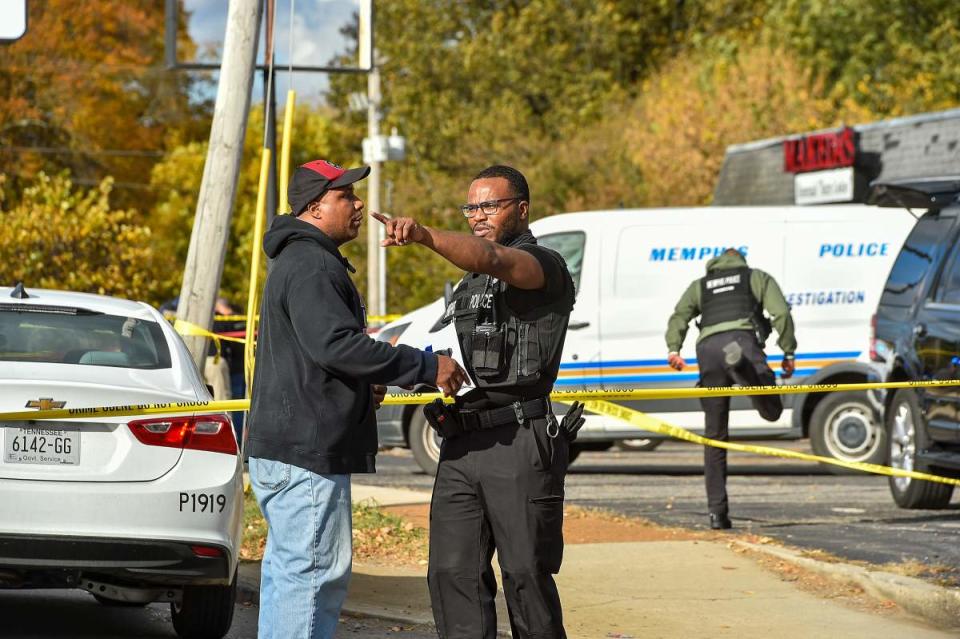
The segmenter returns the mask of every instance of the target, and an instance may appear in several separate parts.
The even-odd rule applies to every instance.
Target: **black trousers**
[[[696,349],[700,375],[699,387],[726,386],[734,384],[754,386],[775,384],[775,375],[768,365],[766,357],[754,333],[747,331],[730,331],[709,336],[698,343]],[[727,450],[708,446],[704,450],[705,480],[709,512],[727,515],[729,508],[726,488],[727,468]],[[705,437],[725,441],[729,439],[728,429],[730,397],[708,397],[700,400],[705,416]],[[779,395],[758,395],[750,397],[754,407],[766,421],[776,421],[782,413],[783,405]],[[740,345],[743,354],[739,365],[732,367],[727,365],[724,347],[734,341]]]
[[[564,484],[569,454],[566,435],[548,436],[545,417],[518,424],[471,432],[443,441],[431,505],[428,582],[435,621],[441,639],[495,639],[497,632],[495,600],[497,586],[491,562],[495,548],[498,555],[513,636],[517,639],[565,639],[561,606],[553,575],[559,571],[563,552],[562,532]]]

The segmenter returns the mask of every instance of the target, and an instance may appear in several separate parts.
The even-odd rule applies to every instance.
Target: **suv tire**
[[[615,445],[621,450],[630,452],[637,451],[652,451],[659,447],[665,440],[659,439],[640,438],[638,439],[627,439],[617,441]]]
[[[872,406],[866,392],[829,393],[818,402],[811,415],[809,433],[811,448],[816,455],[845,461],[881,464],[885,462],[888,451],[886,432],[881,418]],[[836,475],[857,474],[862,472],[830,464],[822,464],[828,471]]]
[[[900,389],[895,394],[887,412],[886,424],[891,467],[922,472],[930,472],[928,466],[916,458],[917,450],[923,450],[930,444],[926,432],[926,425],[916,392],[911,389]],[[889,485],[894,500],[899,507],[906,509],[943,509],[949,504],[953,489],[952,485],[900,477],[889,477]]]
[[[236,574],[230,586],[184,586],[181,603],[171,603],[171,615],[174,628],[178,635],[184,639],[220,639],[229,631],[232,621],[237,591],[237,579]]]
[[[439,462],[440,443],[441,439],[434,429],[430,427],[424,414],[422,406],[417,406],[411,417],[408,435],[408,440],[414,459],[423,471],[432,476],[436,476]]]

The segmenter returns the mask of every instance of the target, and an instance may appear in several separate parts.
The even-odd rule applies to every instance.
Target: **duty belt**
[[[517,401],[507,406],[493,409],[461,410],[458,413],[465,431],[483,430],[513,424],[525,425],[526,420],[547,416],[550,412],[551,405],[547,398],[542,397],[536,399],[524,401]]]

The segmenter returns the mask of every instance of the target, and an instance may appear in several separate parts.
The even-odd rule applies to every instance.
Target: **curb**
[[[836,580],[856,584],[873,597],[893,601],[904,610],[941,629],[950,630],[960,629],[960,591],[931,584],[923,580],[841,562],[835,563],[822,561],[803,556],[800,552],[780,547],[763,545],[732,539],[732,545],[790,562]]]
[[[341,610],[341,614],[353,617],[363,617],[377,619],[390,622],[413,625],[421,625],[436,629],[435,623],[432,616],[421,616],[390,611],[361,604],[351,604],[348,600]],[[236,604],[259,604],[259,584],[255,581],[242,575],[238,575],[237,594]],[[498,628],[497,636],[510,639],[512,636],[508,628]]]

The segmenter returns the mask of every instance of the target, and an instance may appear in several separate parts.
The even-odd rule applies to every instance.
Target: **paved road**
[[[0,591],[0,635],[5,639],[43,639],[58,638],[81,639],[177,639],[170,620],[169,604],[152,604],[143,608],[115,608],[102,606],[85,592],[56,590],[38,591]],[[343,617],[338,632],[338,639],[436,639],[436,632],[424,626],[415,627],[377,620]],[[226,639],[256,639],[258,607],[249,605],[237,605],[234,620]]]
[[[951,578],[960,585],[960,544],[955,543],[960,529],[960,494],[946,511],[912,511],[897,509],[890,495],[886,478],[870,476],[835,476],[822,469],[819,465],[731,452],[728,484],[734,528],[776,538],[799,547],[825,550],[844,558],[879,563],[915,561],[928,566],[943,566]],[[667,442],[653,452],[621,452],[585,453],[572,465],[567,482],[567,503],[587,507],[603,508],[648,519],[664,525],[705,528],[707,519],[700,447],[678,442]],[[378,475],[354,478],[358,481],[429,490],[433,479],[420,472],[408,451],[392,450],[378,456]],[[777,442],[774,446],[807,451],[806,442]]]
[[[912,560],[928,566],[945,565],[948,575],[960,583],[960,546],[955,541],[960,530],[960,505],[956,501],[946,511],[904,511],[894,507],[885,478],[830,475],[817,465],[732,453],[728,486],[735,528],[780,539],[795,546],[825,550],[845,558],[882,563]],[[571,468],[567,485],[568,502],[576,505],[603,508],[650,519],[664,525],[705,528],[706,516],[700,448],[672,441],[649,453],[584,453]],[[0,636],[21,639],[65,637],[80,639],[175,638],[169,616],[169,605],[154,604],[141,609],[105,608],[80,591],[0,591]],[[429,490],[433,479],[419,471],[408,451],[395,450],[379,455],[377,475],[356,477],[354,481]],[[427,639],[435,637],[433,631],[372,620],[344,619],[340,635],[352,639]],[[256,606],[238,605],[229,639],[256,639]],[[804,442],[778,444],[780,446],[804,451]]]

